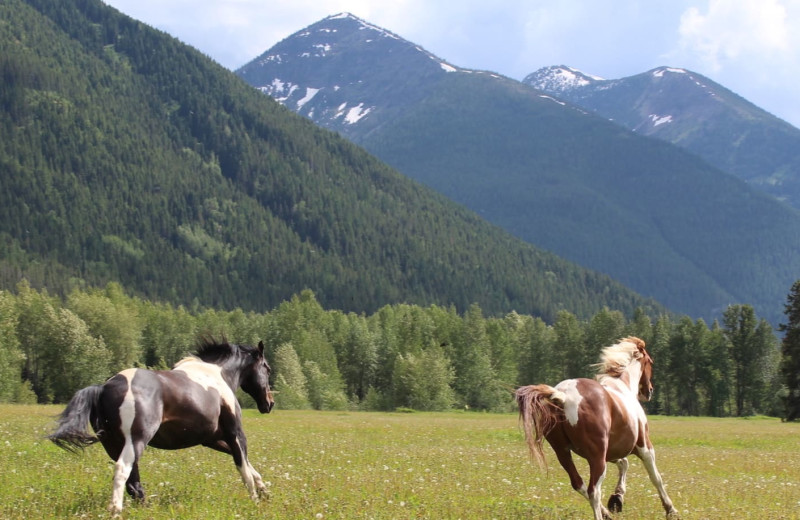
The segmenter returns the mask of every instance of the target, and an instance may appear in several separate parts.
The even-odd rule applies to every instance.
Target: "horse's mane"
[[[237,353],[236,345],[230,344],[224,337],[220,340],[210,337],[202,337],[196,344],[194,354],[183,358],[174,365],[174,368],[184,363],[199,360],[210,363],[221,364]]]
[[[612,377],[617,378],[621,376],[633,360],[641,358],[640,347],[644,347],[644,341],[636,337],[627,337],[620,340],[617,344],[604,348],[601,353],[599,363],[595,365],[597,372],[596,378],[601,379],[607,377]]]

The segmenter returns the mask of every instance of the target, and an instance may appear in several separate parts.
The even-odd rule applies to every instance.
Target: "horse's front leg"
[[[239,427],[233,435],[229,435],[225,440],[209,446],[220,451],[225,451],[224,447],[227,446],[231,455],[244,483],[248,490],[252,499],[258,499],[259,494],[266,493],[267,489],[263,482],[260,474],[253,468],[248,459],[247,452],[247,442],[243,431]]]
[[[662,504],[668,518],[678,518],[679,515],[667,493],[661,475],[656,467],[655,456],[655,452],[652,446],[645,446],[637,449],[636,454],[642,461],[648,473],[650,479],[658,491]]]
[[[252,465],[250,464],[248,459],[247,465],[248,464],[251,473],[253,477],[256,488],[259,495],[268,495],[268,490],[262,479],[260,473],[256,471]]]
[[[612,512],[621,512],[623,507],[624,495],[626,491],[626,476],[629,465],[627,458],[623,458],[615,462],[619,471],[619,480],[614,492],[610,497],[608,503],[608,509]]]
[[[263,482],[261,475],[257,472],[249,462],[249,460],[245,453],[244,460],[246,460],[253,478],[254,483],[258,493],[263,494],[267,494],[267,489]],[[223,440],[220,440],[203,445],[210,448],[227,454],[232,455],[233,451],[227,442]],[[243,480],[247,485],[247,481],[243,475]],[[241,467],[237,464],[237,468],[241,471]]]

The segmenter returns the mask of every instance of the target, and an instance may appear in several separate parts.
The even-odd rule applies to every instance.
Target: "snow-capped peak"
[[[344,12],[329,16],[322,20],[322,22],[330,20],[348,19],[360,24],[362,30],[369,29],[377,32],[382,36],[388,37],[394,39],[401,40],[402,38],[381,27],[374,25],[348,12]]]
[[[687,74],[687,70],[681,68],[665,67],[661,67],[652,71],[652,75],[658,78],[663,77],[665,73]]]
[[[595,76],[586,74],[576,69],[562,65],[542,68],[531,74],[526,77],[523,82],[541,90],[558,93],[573,89],[579,87],[583,87],[598,81],[602,81],[602,78]]]

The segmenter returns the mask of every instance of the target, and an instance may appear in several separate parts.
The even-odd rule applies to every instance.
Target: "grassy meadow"
[[[281,411],[264,416],[249,410],[244,413],[251,462],[268,484],[269,498],[251,502],[230,457],[202,447],[172,452],[148,449],[139,464],[148,503],[133,504],[127,496],[122,518],[139,519],[417,519],[583,519],[591,517],[587,502],[574,491],[548,447],[549,472],[530,464],[516,415],[469,413],[396,413]],[[684,519],[747,518],[772,519],[800,519],[800,424],[785,424],[771,418],[731,419],[651,417],[651,429],[660,468],[673,501]],[[107,518],[113,466],[100,445],[91,446],[81,455],[66,453],[45,439],[61,406],[0,405],[0,519]],[[632,457],[624,512],[617,519],[664,519],[658,497],[639,460]],[[603,493],[607,497],[616,482],[616,467],[609,467]]]

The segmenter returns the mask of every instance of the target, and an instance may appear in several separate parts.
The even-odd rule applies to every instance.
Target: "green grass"
[[[172,452],[148,449],[139,465],[148,500],[143,506],[126,499],[123,519],[313,519],[317,518],[364,519],[458,518],[471,519],[589,519],[589,504],[569,487],[568,479],[548,449],[549,473],[530,463],[515,415],[468,413],[364,413],[300,412],[279,410],[269,415],[245,412],[251,462],[269,484],[270,496],[258,502],[251,501],[229,457],[202,447]],[[783,424],[773,419],[653,418],[650,424],[660,467],[672,498],[684,519],[743,518],[800,519],[800,424]],[[0,405],[0,519],[107,518],[113,466],[100,446],[91,446],[80,456],[64,452],[44,439],[61,407]],[[632,458],[624,513],[618,519],[662,519],[663,511],[641,463]],[[610,466],[604,487],[606,497],[616,481],[616,469]]]

